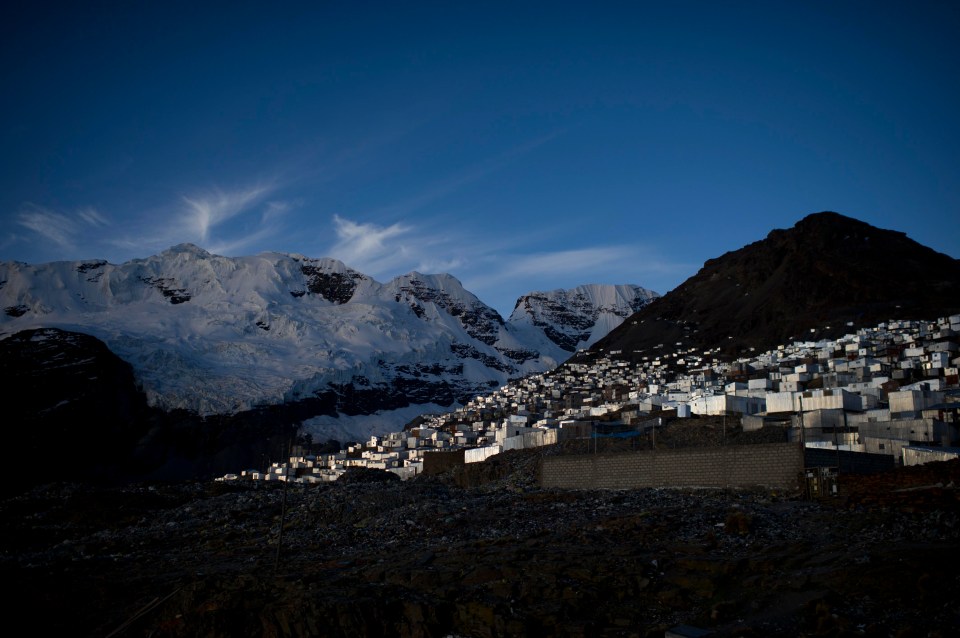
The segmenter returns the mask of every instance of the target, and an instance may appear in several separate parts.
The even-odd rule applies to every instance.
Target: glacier
[[[659,295],[635,285],[593,285],[523,295],[507,321],[450,275],[410,272],[383,284],[335,259],[274,252],[242,257],[221,257],[191,244],[180,244],[153,256],[116,265],[103,260],[65,261],[33,265],[20,262],[0,262],[0,339],[30,328],[54,328],[93,335],[131,366],[150,404],[165,409],[184,409],[203,415],[235,413],[260,406],[336,396],[336,409],[304,419],[305,430],[321,433],[384,433],[408,420],[416,405],[426,409],[448,406],[516,378],[553,369],[578,349],[589,346]]]

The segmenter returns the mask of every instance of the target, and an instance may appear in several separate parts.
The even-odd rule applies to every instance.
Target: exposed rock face
[[[24,304],[20,304],[13,306],[7,306],[4,310],[6,315],[14,318],[23,316],[25,314],[29,311],[29,307]]]
[[[182,287],[177,287],[176,281],[171,278],[153,277],[140,277],[141,281],[159,290],[164,297],[168,299],[170,303],[174,305],[187,302],[191,299],[191,295]],[[82,270],[78,267],[78,272],[86,272],[86,270]],[[97,281],[97,279],[88,279],[88,281]]]
[[[396,279],[397,294],[395,296],[396,301],[408,304],[418,317],[423,318],[426,314],[425,306],[429,304],[456,318],[465,331],[474,339],[489,346],[494,345],[499,339],[500,328],[504,326],[504,321],[496,311],[475,299],[464,299],[461,294],[454,296],[447,291],[448,287],[456,290],[461,284],[448,275],[437,275],[427,276],[415,273]]]
[[[598,349],[621,349],[625,356],[641,356],[635,351],[655,349],[659,343],[673,348],[675,343],[702,349],[719,348],[732,355],[748,348],[766,349],[791,340],[836,336],[848,331],[847,322],[868,326],[890,319],[926,319],[960,312],[960,261],[916,243],[901,232],[881,229],[828,211],[807,216],[790,229],[771,231],[765,239],[706,262],[697,274],[626,321],[596,345]]]
[[[358,283],[369,279],[362,274],[345,267],[337,270],[333,260],[309,260],[305,258],[297,261],[301,261],[300,270],[306,279],[306,286],[308,291],[336,304],[345,304],[351,300],[357,288]],[[297,297],[302,296],[302,291],[292,291],[293,296]]]
[[[474,359],[479,361],[484,365],[489,368],[500,370],[504,372],[512,373],[516,373],[516,368],[508,362],[505,362],[496,357],[481,352],[476,348],[467,344],[455,343],[450,345],[451,352],[463,359]],[[521,363],[523,360],[522,355],[518,355]],[[512,359],[514,357],[507,357]]]
[[[658,297],[657,293],[633,285],[607,286],[584,285],[570,290],[556,290],[548,292],[534,292],[519,298],[510,319],[514,323],[527,323],[540,329],[556,345],[568,352],[591,345],[630,315],[644,307]]]

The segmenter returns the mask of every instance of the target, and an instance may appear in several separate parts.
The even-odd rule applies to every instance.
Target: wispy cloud
[[[610,266],[636,256],[635,249],[625,246],[607,246],[537,253],[517,256],[510,260],[508,271],[516,275],[531,276],[552,275],[585,272],[594,272],[598,270],[609,270]]]
[[[662,256],[657,248],[649,246],[620,244],[595,246],[531,253],[516,252],[515,246],[499,248],[491,244],[482,254],[474,254],[471,266],[462,272],[461,280],[470,291],[503,313],[507,313],[519,296],[535,290],[548,290],[592,283],[607,284],[639,284],[663,294],[695,271],[695,265],[672,261]]]
[[[422,222],[416,226],[401,220],[391,223],[362,222],[335,214],[332,219],[336,242],[323,250],[330,255],[374,277],[391,277],[412,270],[427,272],[452,272],[485,262],[484,256],[492,247],[489,242],[479,242],[450,228],[449,215],[439,221],[445,226],[443,231],[434,230],[439,226],[422,219],[421,210],[501,169],[518,158],[533,151],[556,137],[560,133],[553,133],[516,146],[496,156],[450,174],[425,186],[417,193],[384,206],[366,210],[359,217],[370,219],[393,219],[409,217],[417,213]],[[505,240],[498,239],[497,245]]]
[[[295,208],[303,204],[301,201],[274,201],[266,202],[261,217],[261,224],[270,224],[278,220]]]
[[[276,229],[269,227],[263,227],[251,232],[244,233],[240,235],[229,238],[218,239],[206,242],[204,246],[205,249],[215,254],[228,255],[236,255],[245,253],[251,247],[264,242],[277,233]]]
[[[46,209],[30,205],[28,209],[20,212],[18,216],[18,223],[22,226],[65,248],[72,248],[75,237],[76,224],[65,215]]]
[[[232,189],[214,188],[181,197],[172,217],[161,210],[141,216],[146,220],[133,234],[114,238],[111,243],[124,249],[159,250],[183,242],[195,243],[212,252],[222,254],[235,254],[268,240],[282,231],[285,215],[300,205],[300,201],[286,201],[279,199],[268,199],[278,190],[274,183],[259,184]]]
[[[104,227],[109,224],[108,220],[100,213],[95,209],[91,207],[86,207],[77,211],[77,215],[87,224],[92,227]]]
[[[412,227],[399,223],[383,226],[372,223],[359,223],[335,214],[332,221],[337,240],[330,249],[330,254],[353,267],[371,274],[380,275],[417,259],[411,247],[417,243],[407,244],[400,240],[411,233]]]
[[[62,212],[30,203],[26,203],[17,214],[17,223],[21,226],[56,244],[58,248],[73,252],[79,243],[84,241],[86,236],[92,229],[105,227],[109,223],[106,217],[92,207],[88,207],[72,212]]]
[[[270,189],[261,185],[253,188],[231,191],[217,189],[210,193],[203,195],[183,198],[186,207],[181,216],[181,223],[186,230],[191,233],[195,241],[207,243],[212,229],[246,211],[268,193]]]
[[[433,258],[423,258],[418,264],[415,269],[418,271],[426,273],[454,273],[467,264],[467,261],[462,257],[441,255]]]
[[[258,250],[263,249],[263,245],[282,233],[287,215],[303,203],[299,200],[284,200],[272,197],[278,189],[275,183],[259,184],[233,189],[214,188],[181,197],[170,204],[131,217],[132,221],[121,232],[102,238],[102,242],[125,255],[141,256],[147,251],[158,251],[179,243],[195,243],[214,253],[229,255],[240,254],[251,248]]]
[[[332,222],[336,240],[326,253],[369,275],[384,280],[412,270],[430,273],[448,272],[458,277],[466,288],[502,312],[507,312],[517,297],[533,290],[547,290],[591,283],[622,284],[635,282],[663,293],[676,282],[662,290],[657,290],[658,282],[680,280],[689,275],[694,266],[665,259],[655,247],[625,244],[590,246],[552,251],[525,252],[520,249],[514,236],[493,231],[478,233],[445,229],[441,231],[428,224],[396,223],[389,225],[355,221],[341,216],[334,216]]]
[[[335,214],[332,220],[336,241],[325,249],[325,254],[339,259],[350,266],[376,278],[390,278],[414,270],[427,273],[449,272],[454,274],[471,261],[470,243],[446,230],[438,231],[428,224],[418,226],[402,222],[386,225],[369,222],[358,222]]]
[[[590,283],[634,283],[652,285],[651,278],[660,280],[676,277],[684,278],[697,269],[695,264],[672,261],[663,257],[655,248],[639,245],[607,245],[521,255],[503,255],[498,258],[501,268],[493,270],[491,276],[506,279],[513,277],[522,277],[534,281],[538,279],[562,280],[571,281],[574,276],[576,285]],[[618,281],[611,281],[610,276],[619,277]]]

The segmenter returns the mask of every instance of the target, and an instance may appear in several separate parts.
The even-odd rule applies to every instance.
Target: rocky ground
[[[51,484],[0,503],[0,569],[7,587],[8,624],[25,623],[42,635],[131,636],[658,636],[680,623],[711,630],[718,636],[960,636],[960,509],[955,485],[960,484],[960,462],[940,463],[862,478],[843,477],[840,497],[821,502],[803,501],[796,493],[706,490],[561,491],[540,489],[535,481],[541,451],[504,453],[465,472],[404,482],[383,480],[384,472],[312,487],[255,484],[195,483],[98,488],[79,484]]]

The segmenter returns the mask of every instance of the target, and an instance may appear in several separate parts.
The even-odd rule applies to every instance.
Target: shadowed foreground
[[[840,497],[824,503],[803,502],[795,494],[711,490],[553,491],[535,487],[538,454],[517,451],[492,458],[479,472],[401,482],[341,481],[316,487],[207,484],[141,485],[106,490],[75,484],[53,484],[2,502],[2,575],[13,587],[8,609],[45,634],[108,636],[393,636],[657,636],[678,623],[713,629],[720,636],[948,636],[959,631],[960,563],[956,550],[960,529],[955,485],[960,481],[960,462],[938,463],[874,476],[843,479]]]

